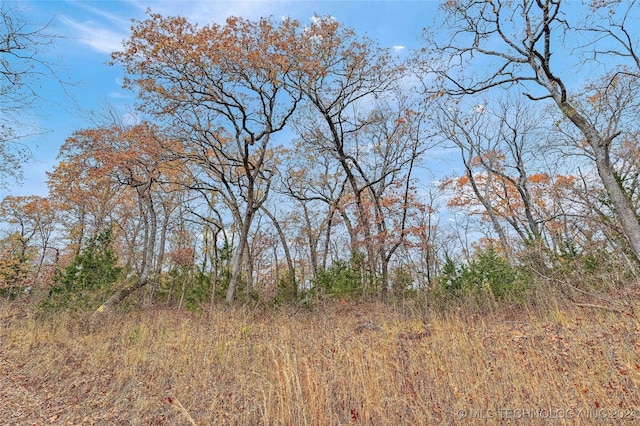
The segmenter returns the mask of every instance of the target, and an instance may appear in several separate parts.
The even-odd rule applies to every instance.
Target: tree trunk
[[[333,218],[337,209],[331,204],[330,210],[328,214],[327,225],[325,236],[324,247],[322,261],[322,268],[323,270],[327,268],[327,262],[329,255],[330,247],[331,235],[333,224]],[[314,278],[317,278],[317,271],[314,271],[313,274]]]
[[[211,291],[210,302],[210,310],[212,313],[216,300],[216,291],[218,286],[219,280],[218,278],[219,274],[219,256],[217,243],[219,234],[222,230],[221,228],[217,228],[213,235],[213,254],[211,262],[212,266],[212,270],[211,274],[213,278]]]
[[[114,294],[108,299],[95,311],[93,315],[96,315],[108,311],[117,305],[131,294],[138,289],[141,288],[147,284],[148,281],[140,279],[139,281],[133,284],[118,291]]]
[[[389,276],[389,261],[390,257],[385,256],[384,250],[380,250],[381,264],[381,281],[382,279],[381,288],[381,297],[383,301],[387,302],[389,299],[389,286],[390,288],[389,281],[390,281]]]
[[[160,239],[158,247],[158,254],[156,260],[154,271],[154,275],[160,275],[163,266],[165,253],[166,249],[166,238],[168,230],[169,222],[170,218],[170,214],[165,207],[165,215],[163,219],[161,228],[160,233]]]
[[[609,196],[617,214],[625,234],[638,262],[640,262],[640,226],[637,215],[626,194],[620,186],[611,163],[608,150],[603,150],[599,153],[597,151],[595,156],[598,173]]]
[[[490,198],[487,193],[490,187],[489,182],[486,186],[485,195],[482,194],[477,184],[475,177],[471,168],[470,163],[472,157],[473,151],[469,151],[469,160],[463,159],[465,166],[467,176],[472,187],[472,189],[477,198],[480,202],[489,216],[493,229],[497,234],[501,245],[509,261],[512,262],[511,249],[505,232],[500,223],[491,203]],[[491,170],[487,170],[488,175],[491,179]]]
[[[247,241],[245,246],[246,250],[246,255],[245,253],[246,259],[246,290],[248,295],[252,296],[254,291],[254,275],[253,277],[254,269],[253,244],[251,244]]]
[[[640,223],[636,212],[627,196],[616,178],[615,171],[610,158],[610,148],[612,140],[618,135],[616,133],[604,140],[590,122],[584,117],[571,105],[566,101],[558,102],[566,116],[571,120],[582,133],[593,150],[596,165],[600,178],[617,214],[625,235],[635,256],[635,261],[640,262]]]
[[[275,216],[270,213],[263,205],[261,208],[264,213],[270,218],[274,225],[276,229],[284,249],[285,255],[290,276],[293,295],[297,295],[297,283],[295,274],[295,270],[292,258],[290,252],[286,237],[280,225]],[[317,261],[311,263],[315,263],[314,268],[317,268]],[[305,211],[306,213],[306,206]]]
[[[155,238],[157,230],[157,219],[155,216],[155,212],[151,195],[147,190],[151,187],[147,185],[147,189],[139,192],[141,203],[144,202],[147,208],[146,216],[143,209],[140,213],[144,215],[145,223],[145,228],[149,228],[145,232],[145,246],[143,256],[143,264],[139,281],[118,291],[114,294],[97,309],[94,314],[105,312],[118,304],[136,290],[143,287],[148,283],[150,274],[152,267],[152,261],[155,244]]]
[[[317,276],[318,266],[318,256],[317,252],[318,238],[318,234],[314,234],[312,230],[312,226],[311,221],[309,216],[309,212],[306,204],[302,203],[306,227],[307,240],[310,252],[310,260],[314,278]]]
[[[248,237],[251,223],[255,212],[251,206],[253,200],[248,200],[248,206],[241,224],[241,228],[238,247],[235,249],[232,260],[232,269],[226,296],[226,303],[233,303],[236,288],[240,278],[246,248],[248,244]]]
[[[157,230],[157,219],[153,202],[150,192],[150,184],[141,195],[141,197],[144,201],[146,205],[146,214],[148,218],[145,218],[145,225],[148,226],[148,232],[144,233],[149,235],[145,239],[146,241],[144,257],[146,261],[141,272],[141,281],[146,282],[153,268],[154,258],[154,254]],[[142,214],[145,214],[143,210]]]

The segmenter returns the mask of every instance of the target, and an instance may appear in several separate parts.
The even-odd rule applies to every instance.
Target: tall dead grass
[[[0,305],[0,424],[178,424],[219,425],[454,424],[511,422],[522,424],[540,424],[552,418],[556,424],[590,424],[626,421],[634,425],[640,418],[640,326],[637,315],[584,306],[553,307],[546,309],[502,308],[483,313],[461,309],[440,313],[370,303],[330,304],[311,312],[282,309],[221,308],[207,315],[159,310],[107,315],[97,320],[79,321],[63,314],[43,321],[13,303]]]

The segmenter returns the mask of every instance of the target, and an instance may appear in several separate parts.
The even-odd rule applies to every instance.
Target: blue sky
[[[135,100],[132,93],[121,88],[123,73],[121,66],[109,66],[110,53],[120,48],[122,40],[128,37],[132,19],[144,20],[146,9],[165,15],[180,15],[202,24],[213,22],[223,23],[228,16],[239,16],[250,19],[257,19],[264,16],[288,17],[308,23],[314,13],[333,16],[342,23],[378,41],[382,46],[394,48],[401,58],[412,48],[419,47],[422,30],[433,23],[438,7],[438,1],[193,1],[58,1],[23,1],[10,3],[30,22],[41,25],[51,21],[47,31],[58,36],[53,45],[49,47],[44,58],[55,66],[59,79],[70,83],[63,88],[55,80],[42,80],[37,83],[45,99],[36,110],[30,112],[26,119],[40,134],[24,141],[32,148],[35,159],[24,166],[24,182],[15,186],[11,182],[9,190],[1,189],[0,199],[7,195],[47,195],[45,171],[53,170],[60,145],[73,131],[94,126],[93,119],[110,105],[123,115],[131,111]]]

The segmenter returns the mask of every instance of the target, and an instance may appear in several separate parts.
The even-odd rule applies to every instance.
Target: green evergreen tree
[[[64,308],[90,308],[99,303],[111,290],[113,285],[121,277],[121,268],[117,266],[118,260],[111,247],[112,239],[112,232],[110,228],[90,239],[85,248],[71,263],[54,277],[54,285],[51,290],[49,297],[43,301],[42,306],[45,310],[56,310]]]

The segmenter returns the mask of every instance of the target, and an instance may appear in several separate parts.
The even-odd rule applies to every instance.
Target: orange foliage
[[[537,173],[539,174],[534,174],[528,177],[529,182],[539,184],[537,183],[541,183],[545,184],[550,182],[550,178],[548,174],[544,173]]]
[[[170,264],[174,266],[193,266],[195,257],[195,252],[193,248],[181,248],[173,251],[167,254],[168,259]]]
[[[467,175],[463,175],[458,178],[456,184],[460,187],[464,186],[470,183],[470,180],[468,176]]]

